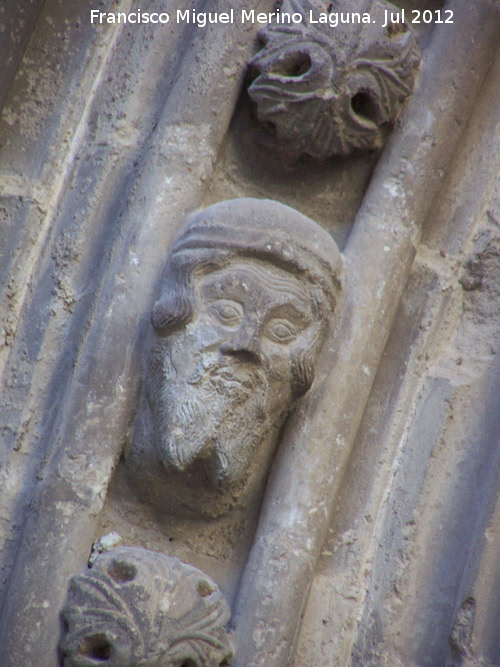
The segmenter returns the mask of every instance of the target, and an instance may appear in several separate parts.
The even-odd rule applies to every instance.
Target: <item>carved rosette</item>
[[[285,0],[281,8],[280,18],[259,32],[264,46],[249,63],[256,78],[249,88],[249,95],[256,104],[257,115],[273,136],[275,145],[296,156],[306,153],[319,160],[335,154],[346,156],[355,149],[372,149],[380,146],[388,129],[400,113],[402,103],[413,91],[420,53],[414,36],[407,22],[391,23],[383,27],[387,17],[402,18],[397,8],[383,0],[374,0],[365,16],[369,23],[357,23],[351,12],[340,11],[339,3],[324,0]],[[302,15],[302,23],[282,23],[284,13]],[[331,14],[340,22],[335,27],[327,20]],[[350,23],[341,23],[342,16]]]
[[[96,560],[92,568],[72,578],[66,603],[62,612],[64,635],[61,646],[65,667],[90,667],[94,665],[152,667],[218,667],[232,656],[232,648],[225,628],[230,618],[230,610],[223,596],[214,582],[201,571],[172,557],[140,548],[123,547],[101,554]]]

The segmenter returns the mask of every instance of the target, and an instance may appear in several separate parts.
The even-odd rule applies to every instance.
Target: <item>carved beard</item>
[[[202,355],[193,374],[188,378],[178,376],[168,354],[163,358],[162,371],[163,380],[150,398],[152,404],[155,429],[155,442],[160,459],[166,467],[184,471],[196,460],[207,460],[209,476],[218,489],[236,483],[242,479],[250,465],[253,453],[269,432],[271,424],[269,416],[269,382],[264,370],[260,368],[250,370],[234,359],[220,360],[208,359]]]

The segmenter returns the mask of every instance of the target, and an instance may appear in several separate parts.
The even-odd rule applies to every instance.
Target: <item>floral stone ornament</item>
[[[337,12],[339,3],[326,0],[284,0],[277,18],[259,33],[264,46],[249,63],[255,78],[247,91],[256,105],[257,115],[272,135],[276,146],[296,157],[306,153],[319,160],[334,155],[346,156],[356,149],[373,149],[381,146],[388,129],[398,116],[403,102],[413,91],[420,54],[414,34],[406,22],[387,23],[387,16],[401,16],[393,5],[383,0],[375,0],[366,13]],[[350,17],[349,23],[338,22],[336,26],[323,20],[333,14]],[[285,22],[286,14],[302,15],[302,22]]]
[[[72,578],[66,603],[62,612],[64,634],[61,646],[65,667],[90,667],[96,665],[106,665],[114,667],[218,667],[233,655],[232,648],[225,628],[230,618],[230,610],[222,594],[214,582],[201,571],[178,560],[153,551],[132,547],[121,547],[99,555],[92,568]]]

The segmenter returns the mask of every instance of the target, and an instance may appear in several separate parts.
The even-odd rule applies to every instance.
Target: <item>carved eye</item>
[[[210,304],[208,310],[216,319],[226,326],[236,326],[242,320],[243,314],[243,310],[241,304],[231,300],[220,299],[222,300],[215,301]]]
[[[265,335],[272,340],[279,343],[288,343],[295,339],[298,333],[297,327],[292,324],[287,320],[283,319],[274,319],[266,328]]]

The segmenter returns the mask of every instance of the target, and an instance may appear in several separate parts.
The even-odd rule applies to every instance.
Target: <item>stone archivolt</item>
[[[303,25],[274,24],[262,32],[266,47],[251,60],[257,76],[250,89],[261,118],[274,126],[277,150],[262,171],[257,150],[240,157],[234,112],[258,27],[209,25],[199,32],[133,31],[118,25],[98,32],[84,20],[83,3],[35,2],[43,13],[25,55],[19,50],[19,75],[3,115],[0,178],[7,194],[1,213],[12,212],[3,256],[5,339],[0,358],[3,371],[0,525],[0,663],[6,667],[96,665],[281,667],[295,665],[500,664],[498,594],[500,552],[498,370],[498,271],[500,61],[493,62],[500,29],[499,3],[449,1],[455,22],[429,30],[420,82],[369,182],[375,154],[344,160],[283,162],[282,152],[319,158],[379,145],[413,85],[418,56],[414,38],[404,24],[382,25],[388,3],[362,1],[378,24],[329,26],[309,19],[311,12],[334,12],[342,3],[286,0],[281,11],[302,11]],[[296,246],[297,217],[291,237],[269,231],[279,205],[261,230],[241,221],[254,235],[253,249],[234,242],[234,209],[221,227],[221,209],[235,193],[283,200],[321,222],[341,245],[348,278],[325,309],[341,311],[338,323],[321,316],[326,284]],[[157,339],[149,397],[158,435],[172,422],[167,376],[188,371],[188,361],[200,356],[185,383],[196,385],[204,374],[221,410],[204,425],[222,427],[197,442],[181,432],[182,418],[173,417],[176,440],[135,441],[142,358],[153,335],[147,314],[164,286],[152,319]],[[261,458],[263,437],[250,442],[243,457],[239,431],[255,428],[224,408],[228,382],[235,399],[258,394],[243,367],[265,359],[273,386],[263,403],[274,418]],[[158,280],[175,231],[188,212],[222,199],[207,230],[202,222],[177,245],[178,256],[204,255],[186,292]],[[81,575],[92,541],[111,528],[135,546],[104,553]],[[182,327],[169,297],[185,295],[189,318]],[[223,349],[230,358],[214,379],[206,363]],[[242,335],[219,343],[216,334],[226,327]],[[318,238],[318,245],[335,261],[331,245]],[[298,319],[286,292],[305,310]],[[351,179],[363,164],[367,181]],[[179,260],[179,288],[188,274]],[[278,338],[282,353],[266,356]],[[313,174],[302,190],[303,166]],[[341,205],[356,190],[344,218]],[[61,608],[65,632],[58,650]],[[247,122],[245,103],[236,112]]]

